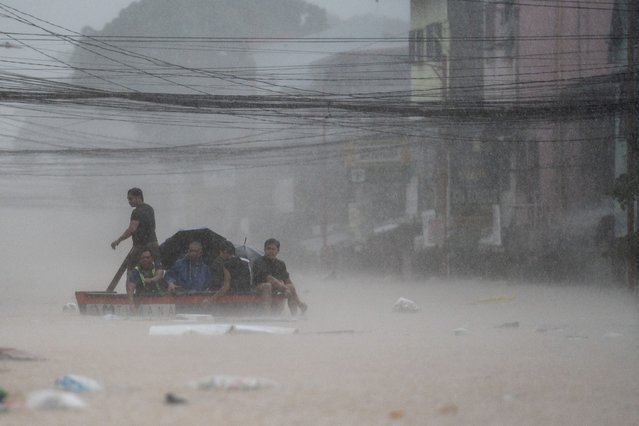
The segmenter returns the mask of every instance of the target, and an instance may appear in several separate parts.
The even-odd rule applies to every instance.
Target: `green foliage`
[[[629,204],[636,200],[639,195],[639,175],[636,173],[632,173],[628,174],[622,174],[615,179],[613,186],[612,195],[616,201],[620,203],[621,208],[625,210]]]

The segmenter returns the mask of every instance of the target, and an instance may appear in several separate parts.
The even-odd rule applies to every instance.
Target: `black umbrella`
[[[263,252],[251,246],[245,244],[241,245],[235,245],[235,249],[237,257],[242,257],[248,259],[252,265],[255,261],[259,258],[263,256]]]
[[[201,229],[180,230],[170,237],[160,245],[160,249],[162,265],[166,269],[172,267],[176,260],[182,257],[187,253],[189,244],[194,241],[199,241],[203,247],[203,259],[205,263],[209,264],[219,255],[220,245],[227,239],[207,228],[199,228]]]

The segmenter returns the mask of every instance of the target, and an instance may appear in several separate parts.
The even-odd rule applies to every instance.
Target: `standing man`
[[[211,274],[209,268],[203,261],[203,248],[201,242],[194,241],[189,244],[188,252],[186,256],[176,261],[174,265],[166,273],[165,278],[169,292],[189,293],[198,292],[203,292],[208,290],[211,282]]]
[[[277,258],[280,248],[280,242],[273,237],[265,241],[264,248],[264,256],[256,260],[253,266],[253,280],[257,288],[266,283],[270,284],[273,291],[284,291],[288,299],[288,306],[292,315],[297,315],[298,309],[304,314],[307,309],[307,305],[301,301],[291,280],[285,264],[283,261]]]
[[[140,257],[142,251],[146,249],[150,250],[155,260],[159,262],[160,256],[160,252],[155,229],[156,228],[154,211],[152,207],[144,202],[143,191],[138,188],[130,188],[127,194],[127,199],[130,206],[134,208],[131,214],[129,225],[119,238],[111,243],[111,247],[115,250],[119,243],[131,237],[133,242],[133,247],[127,259],[127,270],[132,270],[135,266]]]

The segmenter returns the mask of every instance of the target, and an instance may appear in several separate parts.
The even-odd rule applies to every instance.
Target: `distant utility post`
[[[636,24],[635,20],[637,9],[637,0],[628,0],[627,15],[627,66],[626,85],[627,101],[627,121],[626,125],[627,145],[627,174],[639,173],[636,169],[635,162],[638,141],[637,134],[637,112],[636,103],[637,99],[636,92],[637,87],[636,82],[635,54],[636,38]],[[627,251],[626,268],[626,276],[628,288],[633,291],[635,290],[637,259],[635,258],[636,254],[632,249]],[[636,200],[632,199],[628,204],[627,209],[627,236],[629,241],[633,241],[635,224],[635,204]]]

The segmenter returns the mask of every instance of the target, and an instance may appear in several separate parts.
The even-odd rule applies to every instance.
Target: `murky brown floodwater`
[[[309,307],[308,318],[272,323],[300,329],[295,335],[242,334],[217,336],[149,336],[150,326],[171,323],[162,319],[136,318],[107,319],[62,312],[63,303],[72,300],[72,290],[61,284],[59,292],[51,291],[29,297],[28,283],[15,281],[4,292],[0,305],[4,316],[0,328],[0,346],[18,348],[47,358],[40,361],[0,360],[0,385],[19,400],[35,390],[52,387],[54,379],[70,372],[90,377],[104,385],[105,391],[80,396],[89,406],[78,411],[36,411],[20,408],[0,415],[0,423],[16,425],[134,424],[139,425],[177,424],[200,425],[220,424],[265,425],[418,425],[431,424],[500,425],[536,425],[635,424],[639,416],[639,314],[637,300],[622,289],[569,286],[556,287],[475,281],[443,281],[405,282],[390,278],[341,277],[331,282],[297,273],[294,277]],[[188,382],[214,374],[262,377],[279,382],[278,388],[236,392],[190,389]],[[418,313],[393,313],[392,304],[401,296],[413,300],[422,308]],[[169,392],[188,401],[185,405],[168,405],[163,402]],[[219,319],[223,322],[247,323],[237,319]]]

